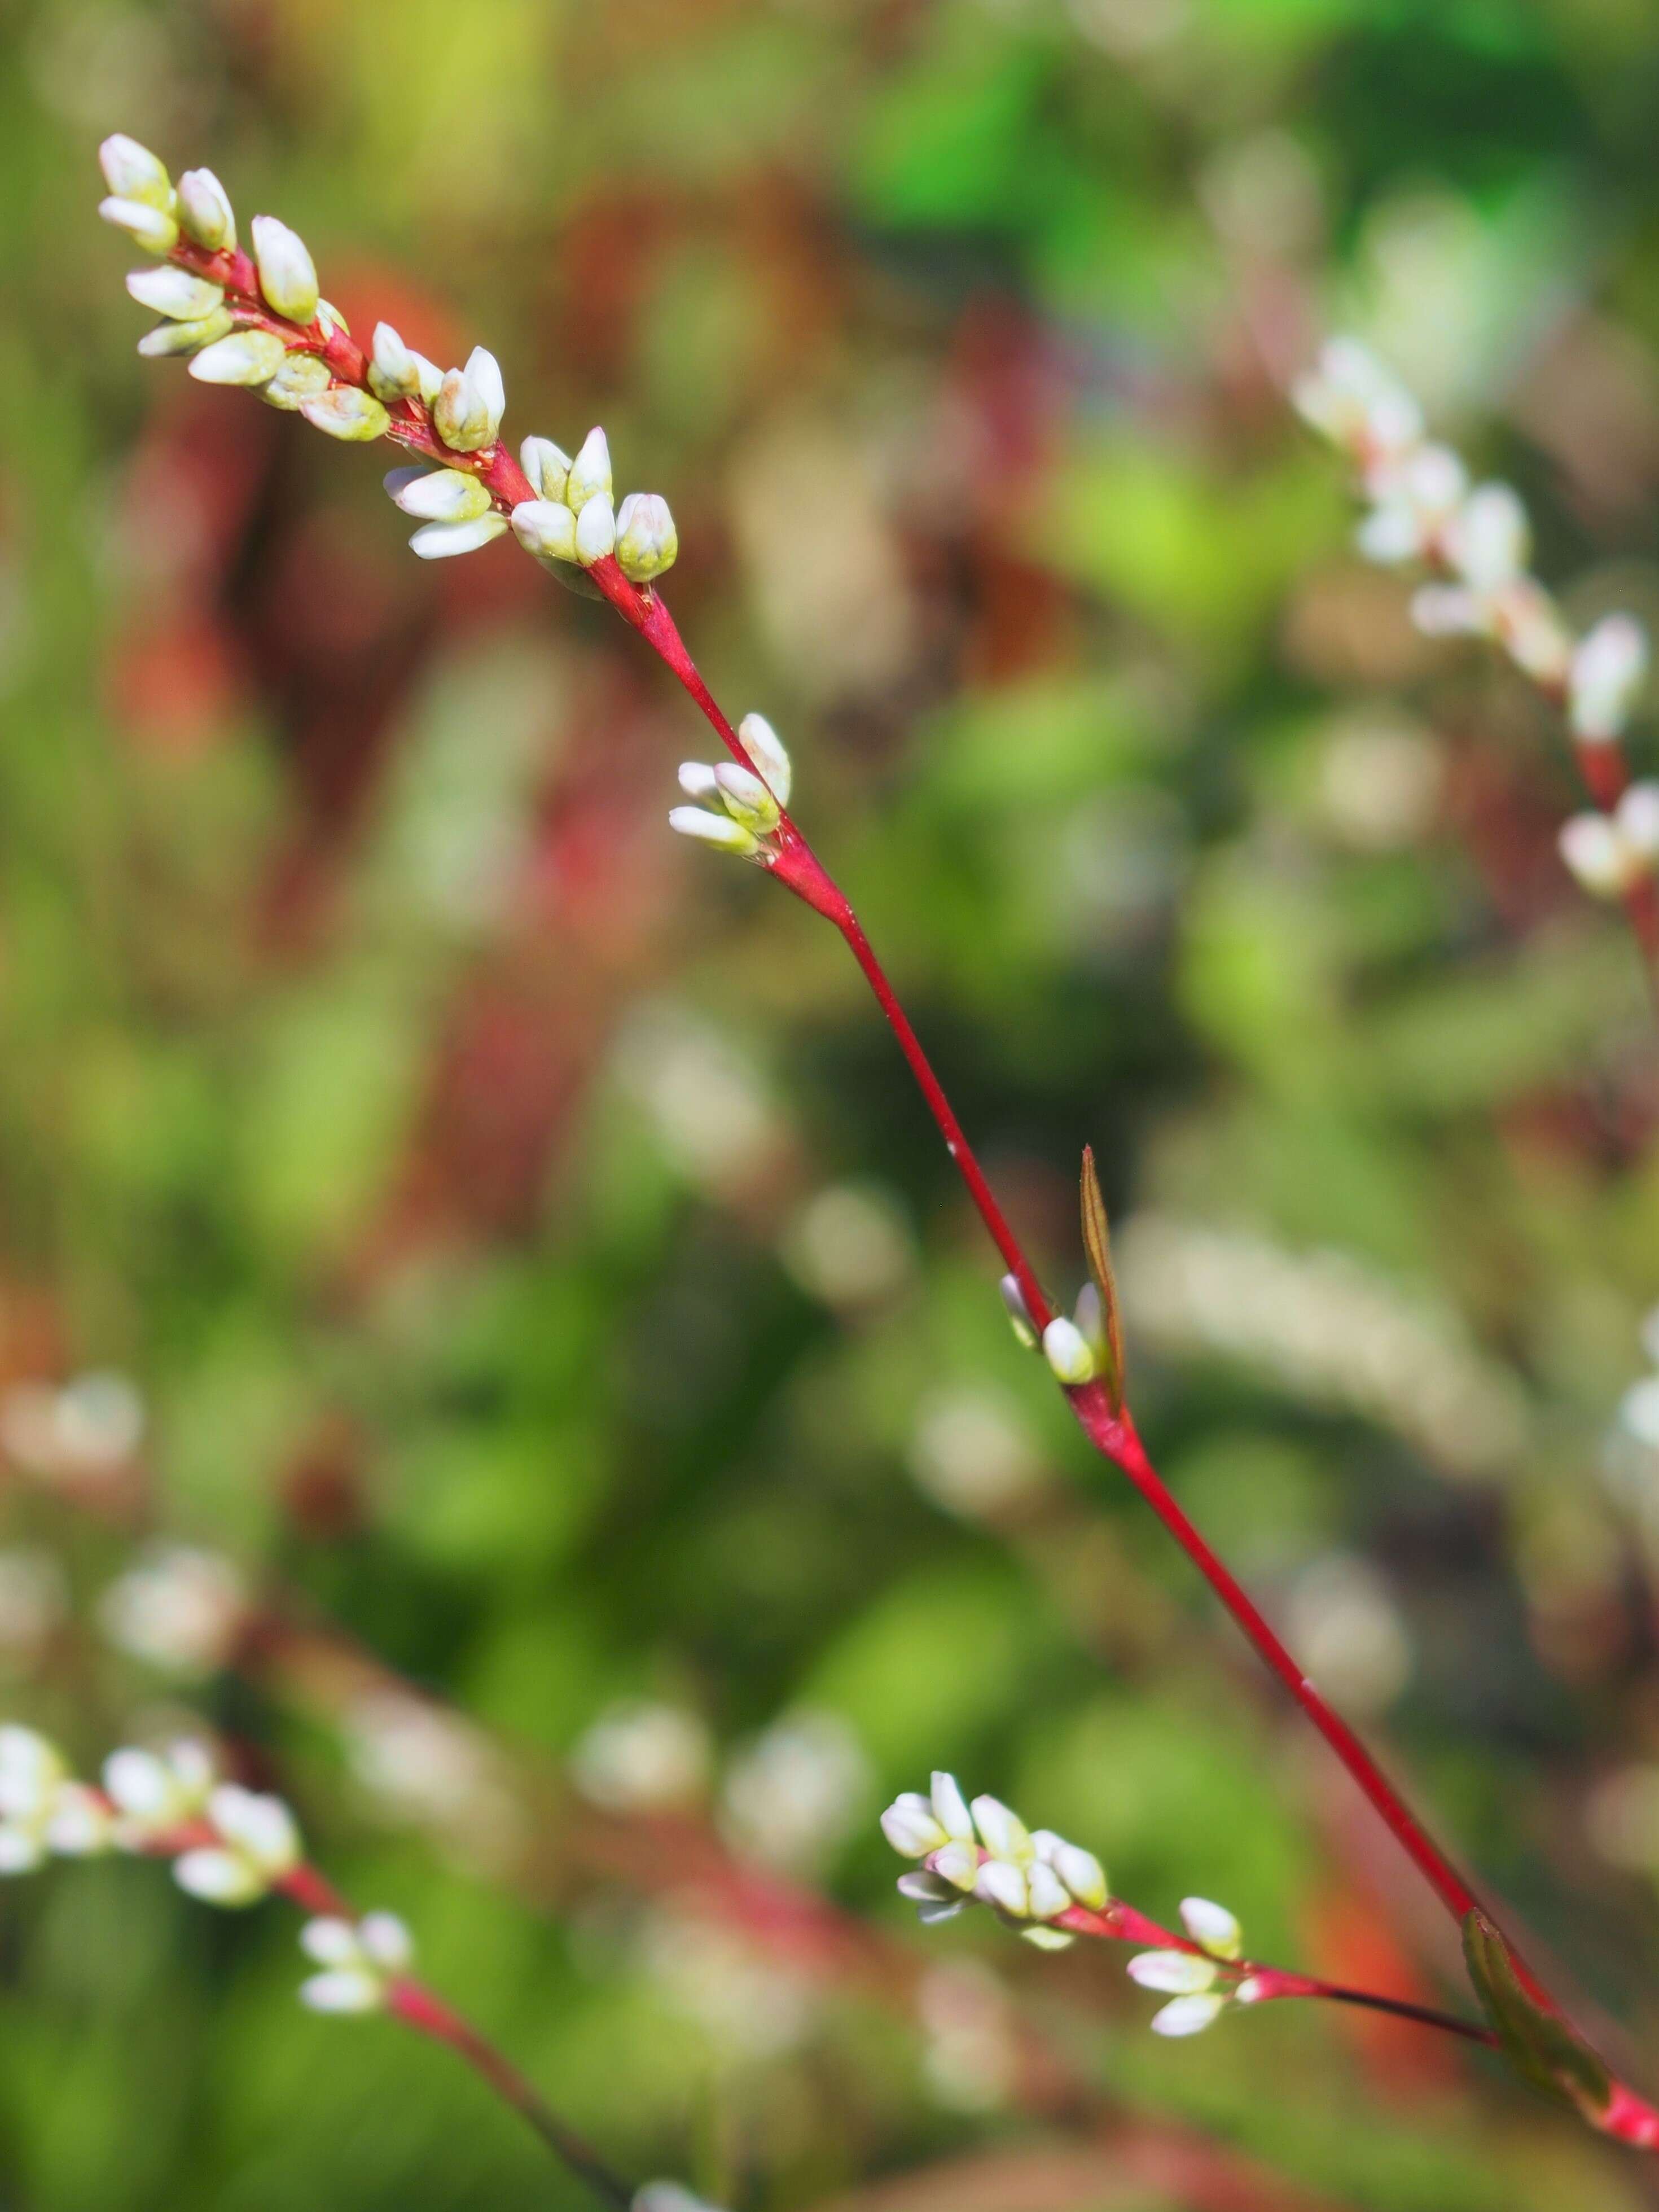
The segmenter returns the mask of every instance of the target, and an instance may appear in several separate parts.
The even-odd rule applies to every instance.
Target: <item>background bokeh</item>
[[[429,353],[499,352],[513,435],[608,428],[622,479],[669,495],[684,550],[666,595],[720,696],[771,714],[795,751],[799,816],[854,896],[1049,1279],[1075,1288],[1077,1154],[1093,1141],[1119,1230],[1136,1406],[1156,1456],[1345,1710],[1370,1726],[1640,2081],[1659,2063],[1659,1424],[1640,1326],[1659,1294],[1659,1050],[1621,926],[1580,899],[1553,848],[1574,786],[1548,712],[1481,653],[1414,637],[1403,584],[1358,562],[1339,469],[1292,419],[1282,388],[1328,326],[1361,331],[1417,386],[1437,424],[1523,489],[1569,609],[1659,611],[1659,38],[1633,0],[179,0],[155,7],[15,0],[0,54],[0,1656],[5,1711],[52,1728],[82,1759],[192,1713],[299,1806],[317,1856],[358,1897],[406,1913],[429,1972],[624,2168],[683,2172],[727,2203],[1002,2212],[1485,2212],[1659,2204],[1652,2177],[1489,2068],[1428,2039],[1286,2006],[1161,2045],[1116,1954],[1039,1958],[978,1916],[927,1934],[910,1926],[873,1814],[940,1763],[1103,1851],[1119,1891],[1164,1917],[1188,1890],[1226,1899],[1266,1955],[1444,2001],[1455,1937],[1005,1328],[988,1249],[839,941],[766,881],[666,834],[675,763],[707,749],[689,704],[606,610],[561,594],[511,545],[424,568],[364,454],[134,354],[122,242],[95,222],[97,138],[121,127],[298,227],[357,330],[384,315]],[[58,1869],[0,1895],[0,2200],[10,2212],[574,2206],[578,2192],[452,2060],[391,2027],[302,2014],[292,1914],[213,1915],[126,1863]]]

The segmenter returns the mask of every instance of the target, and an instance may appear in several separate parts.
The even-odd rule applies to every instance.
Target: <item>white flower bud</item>
[[[1213,1960],[1174,1950],[1139,1953],[1127,1962],[1127,1974],[1140,1986],[1155,1991],[1182,1995],[1210,1990],[1218,1979],[1218,1970]]]
[[[512,527],[522,547],[538,559],[574,562],[577,556],[577,520],[568,507],[552,499],[542,498],[522,502],[512,511]]]
[[[433,522],[415,532],[410,540],[410,548],[422,561],[446,558],[470,553],[494,541],[507,530],[507,520],[492,512],[467,521],[452,524]]]
[[[1029,1832],[1015,1813],[994,1796],[983,1794],[972,1801],[972,1814],[983,1846],[994,1858],[1020,1866],[1034,1862],[1036,1854]]]
[[[204,167],[187,171],[179,177],[177,191],[179,219],[183,228],[196,244],[210,252],[234,249],[237,234],[234,211],[228,196],[213,171]]]
[[[1630,850],[1643,862],[1650,864],[1659,858],[1659,781],[1644,780],[1631,783],[1620,799],[1614,817],[1619,833]]]
[[[1042,1348],[1051,1370],[1063,1384],[1074,1387],[1088,1382],[1096,1372],[1096,1361],[1086,1340],[1073,1322],[1063,1316],[1056,1316],[1043,1332]]]
[[[31,1820],[45,1814],[66,1777],[65,1764],[54,1745],[35,1731],[16,1724],[0,1725],[0,1816],[9,1820]]]
[[[287,1804],[275,1796],[255,1793],[234,1784],[217,1784],[209,1794],[207,1816],[222,1840],[267,1877],[274,1879],[286,1875],[300,1862],[300,1833]]]
[[[904,1792],[880,1814],[880,1826],[890,1845],[902,1856],[918,1859],[941,1847],[950,1839],[936,1819],[927,1799],[915,1792]]]
[[[1615,899],[1626,890],[1639,869],[1636,860],[1612,817],[1588,811],[1571,817],[1559,830],[1559,847],[1565,864],[1584,890],[1598,898]]]
[[[710,811],[694,805],[672,808],[668,817],[671,828],[677,832],[746,858],[754,855],[759,850],[757,841],[729,815]]]
[[[466,452],[483,451],[495,443],[505,404],[504,389],[499,367],[493,356],[482,348],[475,348],[465,369],[453,369],[445,375],[433,406],[434,423],[441,440],[454,450]]]
[[[272,333],[256,330],[240,330],[199,351],[190,362],[190,375],[203,382],[226,386],[258,386],[270,382],[282,365],[288,351],[282,340]]]
[[[385,406],[370,393],[350,385],[337,385],[302,402],[300,410],[312,427],[344,442],[370,442],[386,434],[391,421]]]
[[[1530,554],[1530,527],[1525,507],[1513,488],[1501,483],[1488,483],[1472,490],[1448,526],[1444,543],[1447,556],[1462,580],[1478,591],[1492,592],[1512,581],[1524,571]]]
[[[657,494],[633,493],[625,497],[617,515],[617,558],[625,575],[636,585],[647,585],[669,569],[677,559],[678,546],[677,530],[667,502]]]
[[[997,1857],[984,1862],[979,1868],[975,1885],[975,1894],[983,1901],[993,1905],[1016,1918],[1028,1917],[1030,1910],[1027,1876],[1019,1868]]]
[[[715,766],[714,775],[722,801],[733,817],[757,835],[768,835],[779,824],[779,808],[764,784],[750,771],[733,763],[723,762]]]
[[[268,1893],[269,1885],[258,1870],[239,1855],[227,1850],[204,1846],[184,1852],[173,1863],[173,1878],[179,1887],[199,1900],[226,1907],[237,1907],[252,1904]]]
[[[565,498],[572,510],[580,514],[589,500],[603,493],[608,499],[613,493],[613,476],[608,443],[604,429],[597,427],[591,430],[570,465]]]
[[[393,1974],[405,1972],[414,1960],[414,1942],[407,1924],[398,1916],[384,1910],[368,1913],[358,1924],[357,1935],[363,1954],[384,1972]]]
[[[392,326],[382,321],[376,325],[373,337],[370,362],[368,373],[370,388],[380,399],[387,404],[420,395],[421,381],[416,356]]]
[[[1039,1334],[1017,1276],[1010,1272],[1000,1278],[1000,1289],[1017,1340],[1027,1350],[1037,1349]]]
[[[118,198],[145,204],[166,213],[172,211],[173,194],[169,173],[159,158],[131,137],[118,133],[104,139],[99,149],[99,161],[109,194]]]
[[[971,1891],[976,1884],[981,1863],[977,1848],[972,1844],[952,1839],[930,1854],[931,1869],[953,1887],[963,1891]]]
[[[261,391],[260,398],[281,411],[298,412],[310,401],[327,392],[333,380],[326,363],[316,356],[301,351],[290,351],[273,378]]]
[[[678,772],[678,781],[680,787],[688,797],[698,801],[718,800],[719,786],[715,770],[712,765],[698,762],[682,763]]]
[[[300,1999],[309,2009],[323,2014],[345,2015],[368,2014],[383,2008],[386,1992],[379,1977],[367,1970],[346,1968],[327,1971],[308,1978],[301,1984]]]
[[[235,326],[230,312],[222,308],[198,320],[161,323],[137,342],[137,352],[145,358],[169,358],[195,353],[229,335]]]
[[[551,440],[534,435],[526,437],[520,447],[520,461],[523,471],[539,500],[568,504],[567,489],[571,465],[570,458]]]
[[[932,1772],[930,1802],[935,1817],[951,1841],[972,1845],[975,1839],[973,1814],[954,1776],[947,1771],[936,1770]]]
[[[319,298],[316,310],[315,321],[325,338],[337,335],[343,337],[349,337],[349,325],[340,310],[325,299]]]
[[[1612,614],[1600,621],[1575,647],[1571,668],[1569,713],[1573,733],[1583,743],[1615,742],[1624,730],[1632,707],[1646,678],[1649,659],[1648,639],[1642,624],[1626,614]]]
[[[144,202],[112,196],[100,202],[98,211],[101,219],[126,233],[139,247],[159,257],[170,252],[178,241],[178,225],[170,215]]]
[[[1241,1925],[1234,1914],[1224,1906],[1201,1898],[1191,1897],[1182,1899],[1178,1911],[1188,1936],[1214,1957],[1235,1960],[1241,1955],[1243,1942]]]
[[[110,1848],[114,1839],[114,1821],[107,1807],[97,1793],[81,1783],[65,1782],[58,1791],[46,1828],[46,1838],[52,1850],[63,1856],[82,1857],[95,1855]]]
[[[176,266],[167,265],[129,272],[125,283],[131,297],[153,312],[177,321],[190,321],[205,318],[223,305],[223,289]]]
[[[275,313],[296,323],[308,325],[317,314],[319,296],[316,270],[308,250],[295,231],[273,216],[258,216],[251,225],[252,250],[261,294]]]
[[[1028,1868],[1025,1874],[1031,1915],[1040,1920],[1051,1919],[1073,1907],[1073,1900],[1067,1888],[1054,1869],[1038,1860]]]
[[[1486,605],[1476,592],[1461,586],[1425,585],[1413,594],[1410,607],[1414,625],[1427,636],[1477,635],[1489,633],[1492,625]]]
[[[1269,1984],[1258,1977],[1247,1977],[1237,1984],[1232,1992],[1233,2000],[1238,2004],[1250,2004],[1266,2000],[1269,1995]]]
[[[491,495],[478,478],[464,471],[441,469],[434,471],[417,468],[392,471],[384,481],[396,505],[405,514],[422,521],[459,522],[472,520],[491,511]]]
[[[616,525],[610,493],[599,491],[589,498],[578,513],[575,538],[578,562],[584,567],[592,567],[613,551],[616,540]]]
[[[789,754],[768,719],[758,714],[750,714],[738,724],[738,735],[744,750],[781,808],[787,807],[792,786],[792,765]]]
[[[1176,1998],[1156,2013],[1149,2024],[1153,2033],[1166,2038],[1183,2038],[1200,2032],[1210,2027],[1225,2008],[1225,1999],[1220,1994],[1189,1995]]]
[[[1108,1901],[1109,1893],[1105,1873],[1097,1856],[1080,1847],[1062,1840],[1054,1852],[1050,1862],[1074,1901],[1096,1911],[1103,1908]]]

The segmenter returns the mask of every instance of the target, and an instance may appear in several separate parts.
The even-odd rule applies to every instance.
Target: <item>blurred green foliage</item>
[[[1011,2006],[1040,2021],[1101,2096],[1097,2193],[1009,2192],[1008,2207],[1336,2204],[1403,2212],[1636,2206],[1648,2185],[1496,2072],[1284,2008],[1158,2045],[1113,1960],[1030,1959],[982,1917],[913,1935],[872,1815],[939,1764],[1102,1850],[1121,1892],[1162,1916],[1194,1889],[1239,1909],[1255,1948],[1347,1978],[1455,1989],[1455,1950],[1167,1547],[1010,1344],[976,1226],[840,945],[758,878],[673,846],[661,821],[694,718],[606,611],[556,595],[509,545],[431,571],[406,558],[368,458],[133,355],[118,243],[94,221],[96,140],[121,127],[296,224],[360,331],[382,313],[432,352],[499,351],[514,435],[607,425],[623,477],[669,495],[685,550],[667,596],[721,699],[772,714],[795,751],[799,814],[855,900],[1055,1287],[1076,1285],[1075,1160],[1092,1140],[1122,1236],[1134,1402],[1159,1462],[1480,1869],[1637,2049],[1658,2045],[1659,1686],[1652,1629],[1659,1462],[1607,1436],[1659,1286],[1659,1065],[1630,947],[1554,860],[1572,782],[1544,710],[1485,659],[1413,639],[1401,586],[1353,560],[1337,476],[1291,421],[1280,387],[1325,325],[1357,326],[1391,356],[1476,463],[1521,484],[1573,611],[1659,611],[1659,38],[1644,0],[21,0],[0,51],[0,1377],[123,1372],[149,1409],[142,1482],[113,1506],[9,1471],[3,1540],[61,1560],[76,1607],[44,1644],[10,1653],[5,1703],[94,1759],[183,1698],[291,1790],[318,1856],[359,1897],[407,1913],[426,1969],[629,2171],[678,2171],[743,2205],[806,2205],[934,2158],[1053,2144],[1069,2124],[1024,2112],[996,2059]],[[442,2051],[298,2010],[292,1916],[213,1917],[129,1863],[54,1871],[0,1898],[0,2203],[32,2212],[575,2203],[575,2191]],[[672,1905],[562,1859],[562,1812],[508,1850],[389,1818],[323,1701],[232,1672],[185,1691],[99,1643],[95,1595],[155,1531],[217,1548],[533,1760],[562,1759],[619,1698],[663,1699],[712,1731],[715,1806],[755,1732],[803,1707],[850,1723],[867,1772],[818,1869],[836,1896],[959,1978],[896,2015],[740,1944],[690,1943]],[[1279,2178],[1142,2185],[1124,2147],[1169,2121]],[[978,2007],[981,2069],[941,2081],[938,2013]]]

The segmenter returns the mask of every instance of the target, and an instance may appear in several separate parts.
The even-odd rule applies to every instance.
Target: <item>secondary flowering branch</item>
[[[1127,1409],[1103,1213],[1085,1160],[1084,1230],[1096,1282],[1071,1320],[1057,1314],[996,1199],[914,1029],[848,899],[787,811],[792,779],[787,755],[769,724],[753,715],[735,727],[707,688],[653,585],[678,550],[672,519],[654,498],[611,511],[610,458],[602,431],[592,432],[573,461],[548,440],[526,440],[516,462],[499,438],[505,396],[497,364],[480,348],[464,369],[441,373],[382,324],[367,358],[319,294],[310,257],[295,234],[270,218],[256,218],[252,258],[240,250],[228,202],[210,172],[190,172],[175,189],[157,159],[124,137],[106,142],[101,155],[112,195],[100,211],[167,265],[133,280],[134,295],[169,319],[141,349],[190,354],[198,378],[249,385],[329,434],[355,442],[386,437],[439,467],[393,473],[387,486],[402,507],[428,520],[411,542],[422,556],[467,551],[511,528],[521,544],[560,580],[605,598],[665,664],[719,737],[732,768],[686,767],[681,782],[695,805],[673,810],[674,828],[763,866],[837,927],[866,977],[1007,1272],[1002,1287],[1018,1335],[1042,1349],[1086,1439],[1132,1482],[1337,1757],[1462,1929],[1474,1976],[1509,2054],[1536,2079],[1570,2095],[1595,2128],[1645,2148],[1659,2148],[1659,2112],[1607,2075],[1486,1914],[1470,1887],[1344,1720],[1326,1703],[1240,1583],[1194,1525],[1152,1466]],[[1581,677],[1580,742],[1627,684],[1593,661]],[[1493,628],[1527,597],[1511,574],[1508,598],[1475,599],[1482,625]],[[1655,901],[1650,874],[1626,889],[1634,920]],[[1659,905],[1653,906],[1650,940],[1659,958]],[[1571,654],[1553,680],[1571,680]]]
[[[1495,2048],[1500,2040],[1491,2028],[1431,2008],[1274,1967],[1244,1956],[1239,1921],[1226,1908],[1202,1898],[1187,1898],[1179,1907],[1184,1933],[1175,1933],[1111,1894],[1104,1870],[1096,1856],[1048,1830],[1029,1831],[1010,1808],[989,1795],[966,1801],[953,1775],[935,1771],[929,1793],[904,1792],[882,1814],[883,1833],[902,1856],[920,1861],[920,1870],[900,1876],[897,1886],[927,1925],[956,1917],[972,1901],[985,1905],[1026,1941],[1048,1951],[1067,1948],[1079,1936],[1145,1946],[1127,1964],[1132,1980],[1169,1998],[1150,2024],[1165,2037],[1188,2037],[1211,2026],[1226,2009],[1285,1998],[1321,1999],[1378,2011]]]
[[[545,2103],[523,2075],[480,2032],[410,1972],[415,1948],[406,1924],[388,1911],[359,1915],[331,1881],[305,1858],[297,1822],[283,1800],[219,1779],[209,1753],[195,1741],[177,1741],[161,1753],[126,1746],[109,1755],[99,1785],[75,1779],[54,1744],[29,1729],[0,1723],[0,1875],[33,1871],[52,1855],[84,1858],[117,1850],[171,1862],[174,1881],[191,1896],[222,1908],[246,1907],[274,1893],[288,1897],[306,1916],[299,1942],[315,1970],[300,1984],[300,2000],[315,2012],[344,2015],[384,2012],[415,2032],[457,2052],[611,2212],[665,2212],[658,2183],[636,2191]],[[680,2212],[696,2203],[681,2193]]]

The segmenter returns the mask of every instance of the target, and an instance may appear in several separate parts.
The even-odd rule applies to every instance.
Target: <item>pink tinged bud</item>
[[[1109,1893],[1105,1872],[1098,1858],[1086,1850],[1062,1841],[1051,1859],[1054,1870],[1075,1902],[1094,1911],[1103,1910],[1109,1900]]]
[[[1237,1960],[1242,1954],[1242,1929],[1237,1917],[1224,1906],[1202,1898],[1190,1897],[1182,1900],[1178,1910],[1187,1935],[1216,1959]]]
[[[299,411],[313,428],[344,442],[370,442],[384,435],[391,424],[386,407],[370,393],[350,385],[337,385],[303,402]]]
[[[99,163],[109,193],[115,198],[148,205],[167,214],[172,212],[173,196],[170,175],[158,157],[131,137],[118,133],[105,139],[99,148]]]
[[[1142,1988],[1161,1992],[1185,1995],[1210,1990],[1217,1980],[1218,1969],[1213,1960],[1183,1952],[1167,1950],[1138,1954],[1129,1960],[1126,1972]]]
[[[599,492],[589,498],[578,514],[575,537],[577,560],[583,567],[592,567],[612,553],[616,544],[616,522],[609,492]]]
[[[921,1859],[949,1841],[945,1832],[935,1818],[928,1800],[915,1791],[902,1794],[880,1816],[880,1826],[890,1844],[902,1856]]]
[[[1000,1289],[1016,1338],[1025,1349],[1035,1350],[1038,1345],[1038,1333],[1017,1276],[1011,1273],[1001,1277]]]
[[[1026,1869],[1030,1913],[1040,1921],[1052,1919],[1072,1907],[1073,1901],[1069,1891],[1055,1870],[1039,1860]]]
[[[931,1870],[957,1889],[969,1892],[975,1887],[981,1862],[977,1848],[969,1844],[951,1839],[929,1854],[928,1864]]]
[[[1018,1867],[994,1857],[981,1865],[975,1885],[975,1893],[983,1901],[993,1905],[1017,1919],[1030,1917],[1030,1898],[1026,1876]]]
[[[668,817],[671,829],[680,834],[744,857],[751,857],[759,851],[757,840],[729,816],[691,805],[672,809]]]
[[[678,552],[678,533],[667,502],[658,495],[635,492],[625,497],[616,516],[616,556],[625,576],[639,586],[647,585],[672,567]]]
[[[190,362],[190,375],[204,383],[256,388],[269,382],[283,363],[287,350],[282,340],[270,332],[240,329],[198,352]]]
[[[311,255],[298,234],[276,217],[258,216],[251,225],[252,250],[261,294],[275,313],[295,323],[307,325],[317,314],[319,301],[317,275]]]
[[[1583,743],[1611,743],[1621,735],[1633,704],[1645,680],[1649,664],[1649,640],[1642,625],[1628,615],[1616,614],[1605,617],[1590,630],[1574,650],[1570,678],[1570,714],[1574,735]]]
[[[1060,1382],[1069,1387],[1081,1386],[1093,1378],[1097,1364],[1087,1342],[1073,1321],[1058,1316],[1048,1325],[1042,1338],[1042,1350],[1051,1369]]]
[[[406,514],[422,521],[459,522],[473,520],[491,511],[490,494],[477,477],[459,470],[392,471],[385,481],[395,504]]]
[[[792,786],[792,766],[788,752],[768,719],[757,714],[750,714],[738,724],[738,735],[745,752],[781,807],[787,807]]]
[[[569,457],[553,441],[544,437],[528,436],[520,445],[520,460],[522,470],[541,500],[568,505],[567,492],[571,464]]]
[[[480,549],[504,533],[508,526],[504,518],[491,513],[465,522],[449,524],[434,522],[427,525],[411,535],[409,544],[418,558],[428,561],[461,556]]]
[[[546,498],[522,502],[513,510],[512,526],[521,546],[537,558],[574,563],[576,559],[576,519],[564,504]]]
[[[123,231],[141,248],[158,257],[170,253],[178,240],[178,225],[171,216],[146,203],[115,197],[104,198],[97,210],[101,219]]]
[[[1016,1814],[1000,1801],[988,1795],[981,1795],[972,1801],[972,1812],[982,1844],[994,1858],[1020,1866],[1030,1864],[1036,1857],[1030,1832]]]
[[[173,265],[131,271],[125,281],[131,297],[155,313],[179,321],[199,320],[222,307],[224,300],[222,288]]]
[[[1227,2000],[1218,1993],[1179,1996],[1157,2012],[1149,2024],[1153,2033],[1166,2038],[1184,2038],[1201,2032],[1211,2026],[1224,2009]]]
[[[236,226],[231,203],[214,172],[204,167],[187,171],[180,176],[177,190],[179,217],[181,226],[194,242],[210,252],[235,248]]]
[[[972,1845],[976,1838],[972,1813],[954,1775],[944,1771],[934,1771],[931,1777],[931,1804],[934,1816],[949,1838],[955,1842]]]
[[[602,494],[610,499],[614,489],[611,463],[605,433],[598,426],[590,432],[570,465],[566,495],[567,502],[578,514],[591,499]]]
[[[723,803],[736,819],[757,835],[766,835],[777,827],[780,810],[764,784],[752,772],[732,763],[720,763],[714,771]]]
[[[1639,873],[1639,860],[1631,850],[1613,819],[1603,815],[1584,811],[1570,818],[1559,830],[1558,842],[1565,863],[1583,889],[1595,896],[1610,900],[1620,896]]]

